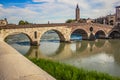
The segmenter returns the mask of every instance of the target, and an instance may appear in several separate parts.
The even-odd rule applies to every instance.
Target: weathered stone
[[[9,26],[9,25],[5,27],[0,27],[0,39],[3,40],[9,35],[19,33],[23,33],[29,37],[31,45],[39,45],[39,42],[43,34],[48,31],[51,30],[55,31],[59,36],[60,37],[60,41],[65,41],[63,42],[70,41],[71,34],[76,30],[83,30],[86,34],[88,36],[84,36],[83,34],[83,39],[89,39],[91,31],[90,32],[90,27],[94,28],[93,29],[92,33],[93,33],[94,36],[98,31],[103,31],[101,32],[105,33],[105,38],[109,36],[108,35],[113,31],[115,31],[117,30],[112,27],[114,26],[106,25],[105,25],[93,23],[87,24],[89,23],[72,23],[68,24],[62,23],[60,24],[40,24],[24,25],[17,25]]]

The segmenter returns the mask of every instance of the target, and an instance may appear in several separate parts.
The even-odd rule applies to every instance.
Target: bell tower
[[[80,19],[80,10],[78,5],[77,3],[76,9],[75,13],[76,11],[76,21],[79,21]]]

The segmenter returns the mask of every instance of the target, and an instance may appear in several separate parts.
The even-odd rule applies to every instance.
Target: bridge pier
[[[90,34],[89,32],[88,40],[92,41],[95,40],[95,35],[91,32]]]
[[[40,41],[31,41],[30,44],[32,46],[39,46],[40,45]]]
[[[61,41],[59,42],[70,43],[71,41],[70,40],[68,41],[59,40]]]

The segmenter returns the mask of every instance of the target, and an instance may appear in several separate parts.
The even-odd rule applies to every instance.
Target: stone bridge
[[[71,34],[75,32],[80,33],[83,37],[83,39],[89,39],[93,38],[90,36],[92,35],[96,38],[106,38],[111,37],[116,35],[113,35],[114,32],[116,32],[120,33],[117,29],[113,29],[113,27],[109,25],[105,25],[93,23],[88,23],[90,24],[84,23],[60,23],[58,24],[37,24],[21,25],[8,25],[0,27],[0,40],[4,40],[7,36],[14,34],[22,33],[26,35],[27,35],[30,40],[31,45],[39,45],[40,41],[41,38],[44,33],[50,30],[51,30],[55,31],[58,35],[60,39],[60,41],[62,41],[69,42],[71,39]],[[89,29],[92,28],[92,30]],[[112,36],[111,35],[112,33]]]

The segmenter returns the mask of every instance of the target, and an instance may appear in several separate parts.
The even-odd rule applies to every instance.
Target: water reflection
[[[93,51],[94,41],[90,41],[89,44],[90,48],[90,52],[92,52]]]
[[[38,58],[40,53],[39,46],[30,46],[29,50],[28,51],[25,55],[26,56],[33,57],[31,58],[35,57],[33,58]]]
[[[92,56],[98,54],[104,53],[109,54],[113,54],[116,52],[112,49],[113,45],[112,47],[111,44],[107,41],[99,40],[97,42],[91,41],[84,41],[78,42],[68,43],[64,44],[66,43],[62,43],[46,42],[42,42],[40,46],[31,46],[27,53],[26,52],[26,56],[34,57],[35,59],[35,57],[38,58],[44,57],[48,58],[61,60],[64,59],[68,59],[74,57],[85,57]],[[118,54],[120,52],[119,50]],[[37,57],[36,55],[37,53]],[[100,44],[102,45],[99,45]]]
[[[111,45],[112,49],[112,53],[114,53],[114,55],[116,63],[120,64],[120,41],[119,43],[120,40],[109,40],[109,42]]]
[[[98,40],[94,41],[83,41],[68,43],[61,43],[52,41],[44,42],[44,41],[40,43],[40,46],[31,46],[21,43],[15,43],[11,45],[19,51],[26,56],[34,58],[43,58],[55,60],[59,61],[63,63],[69,64],[77,67],[80,68],[82,67],[87,69],[90,70],[96,70],[102,72],[106,72],[112,75],[116,76],[120,76],[120,48],[119,50],[120,45],[119,40]]]
[[[14,48],[19,52],[24,55],[27,53],[30,47],[29,43],[28,45],[27,43],[29,42],[25,43],[27,42],[16,42],[12,43],[7,43],[10,45]]]
[[[57,55],[61,53],[64,49],[65,44],[63,43],[58,43],[44,42],[46,43],[42,42],[40,46],[31,46],[27,53],[24,55],[26,56],[34,58],[43,58],[47,57],[47,58],[56,56]],[[56,45],[53,47],[51,46]],[[50,45],[47,45],[48,44]],[[55,48],[54,49],[54,47],[55,47]],[[50,49],[51,48],[53,49]],[[49,54],[48,55],[48,53],[49,53]]]
[[[75,53],[80,53],[86,50],[88,46],[88,42],[86,41],[81,41],[79,42],[70,43],[72,44],[70,46],[72,51]]]
[[[101,40],[99,39],[95,41],[95,46],[99,48],[102,48],[100,47],[104,46],[105,42],[105,40]]]

